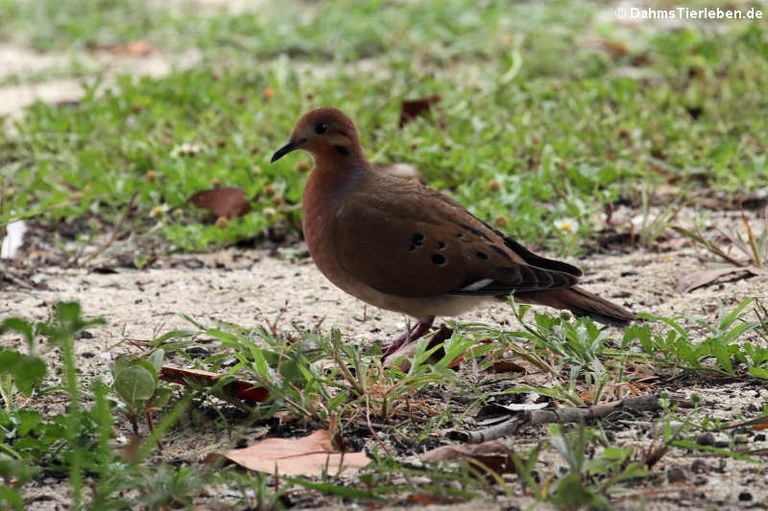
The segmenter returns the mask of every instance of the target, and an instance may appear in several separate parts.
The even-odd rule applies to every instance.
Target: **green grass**
[[[83,318],[78,303],[55,304],[49,321],[32,322],[22,318],[4,318],[0,332],[43,341],[29,344],[26,357],[42,364],[40,355],[60,348],[63,358],[64,373],[45,379],[29,377],[17,364],[23,357],[13,349],[0,351],[0,376],[5,390],[0,418],[0,477],[5,480],[0,499],[9,508],[22,509],[24,487],[43,473],[58,475],[70,486],[73,505],[85,509],[179,506],[187,507],[206,498],[200,484],[228,487],[227,505],[244,505],[252,499],[275,504],[302,491],[316,492],[328,505],[346,502],[404,504],[406,497],[438,502],[460,502],[497,493],[520,494],[565,510],[587,505],[608,509],[613,498],[631,493],[640,479],[654,478],[654,466],[660,457],[692,450],[754,462],[737,444],[715,448],[697,444],[697,432],[718,431],[728,424],[710,418],[706,410],[677,410],[670,405],[653,414],[655,449],[643,445],[636,437],[616,437],[626,426],[609,417],[593,425],[555,425],[536,441],[514,451],[517,476],[504,478],[486,467],[466,461],[437,466],[414,464],[407,457],[443,444],[448,431],[483,429],[473,421],[476,413],[488,404],[520,403],[516,396],[527,395],[561,406],[580,406],[610,401],[605,389],[641,384],[651,373],[671,379],[688,373],[710,378],[714,371],[736,379],[765,378],[768,362],[757,342],[768,334],[765,323],[749,319],[753,300],[746,300],[716,320],[658,318],[618,336],[597,329],[591,320],[528,314],[528,307],[517,309],[521,330],[510,330],[488,325],[459,325],[441,355],[421,343],[408,370],[382,367],[379,349],[348,343],[338,331],[325,336],[302,331],[282,332],[224,324],[207,326],[190,319],[190,329],[167,332],[154,342],[156,357],[121,359],[114,364],[115,380],[110,383],[97,376],[88,385],[78,376],[72,350],[79,331],[96,329],[103,321]],[[161,444],[213,433],[218,451],[249,437],[254,423],[285,432],[327,428],[346,441],[350,450],[365,447],[376,460],[359,475],[342,481],[332,476],[276,479],[257,473],[236,473],[234,469],[167,459]],[[193,366],[250,381],[268,390],[268,400],[250,404],[222,394],[219,385],[177,393],[155,378],[155,391],[130,391],[132,377],[138,386],[147,382],[127,374],[133,368],[152,368],[163,357],[183,357],[200,342],[217,344],[213,355],[188,360]],[[489,371],[499,360],[536,365],[550,377],[552,383],[541,387],[514,385],[514,374],[504,381]],[[23,403],[22,396],[34,399],[66,395],[67,410],[44,414]],[[136,410],[137,395],[148,411],[162,417],[152,432]],[[690,332],[702,326],[710,333],[707,340],[693,347]],[[132,429],[139,435],[124,449],[115,437]],[[145,401],[161,387],[168,403]],[[465,359],[458,370],[449,367],[463,353]],[[279,413],[287,423],[273,421]],[[378,440],[365,442],[374,432]]]
[[[275,19],[260,13],[187,20],[210,65],[160,79],[120,79],[108,94],[92,89],[78,106],[64,107],[36,104],[16,127],[17,133],[0,141],[5,161],[4,180],[12,189],[0,220],[31,213],[43,225],[86,219],[85,240],[116,223],[133,193],[137,194],[134,229],[162,233],[172,249],[199,250],[249,239],[281,219],[296,229],[304,173],[295,171],[299,156],[269,166],[269,154],[284,142],[300,113],[316,105],[337,105],[354,117],[370,157],[379,162],[412,162],[434,186],[449,192],[475,212],[522,239],[557,248],[574,244],[552,223],[561,217],[578,220],[578,236],[589,240],[601,207],[621,197],[640,202],[641,192],[663,182],[681,183],[684,193],[693,196],[704,187],[733,193],[766,185],[768,121],[763,91],[768,69],[768,37],[763,27],[741,23],[719,36],[693,27],[676,31],[628,32],[595,21],[596,8],[561,2],[545,8],[526,4],[502,8],[492,4],[469,11],[460,0],[445,4],[417,3],[400,10],[386,3],[329,5]],[[252,212],[223,229],[205,222],[205,216],[185,203],[190,194],[217,184],[240,186],[256,198]],[[425,119],[397,129],[400,99],[435,93],[444,97],[437,114],[446,120],[446,130]],[[627,53],[613,56],[597,47],[596,39],[626,44]],[[194,156],[175,155],[174,148],[184,143],[198,144],[202,151]],[[285,202],[261,192],[272,184]],[[551,26],[556,27],[543,38],[537,33]],[[576,19],[563,20],[572,9]],[[642,78],[630,78],[634,69]]]

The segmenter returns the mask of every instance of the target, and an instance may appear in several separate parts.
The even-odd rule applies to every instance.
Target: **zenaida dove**
[[[458,315],[492,298],[504,300],[512,293],[517,302],[537,304],[568,310],[578,316],[588,316],[604,324],[623,325],[635,319],[633,313],[576,286],[582,272],[572,265],[536,255],[511,238],[474,216],[457,202],[411,178],[400,177],[374,170],[363,152],[355,126],[349,117],[336,108],[317,108],[305,114],[292,132],[289,142],[274,153],[272,163],[298,148],[309,152],[315,161],[303,193],[302,206],[304,236],[314,263],[329,280],[344,291],[374,306],[407,314],[419,322],[384,348],[388,354],[427,333],[437,316]]]

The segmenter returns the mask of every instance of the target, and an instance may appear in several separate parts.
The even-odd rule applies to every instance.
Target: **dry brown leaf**
[[[189,201],[201,208],[206,209],[218,218],[222,217],[229,219],[243,216],[250,211],[250,203],[243,189],[235,187],[220,187],[196,192],[190,197]]]
[[[491,370],[494,373],[517,372],[524,373],[526,372],[526,368],[515,362],[502,360],[493,363]]]
[[[754,431],[762,431],[768,429],[768,416],[761,416],[754,419],[743,421],[731,421],[729,424],[729,428],[735,428],[750,427]]]
[[[399,122],[399,126],[402,127],[406,124],[412,121],[419,116],[428,113],[431,109],[432,105],[441,101],[441,96],[437,94],[418,99],[412,100],[403,100],[401,106],[401,113]],[[444,127],[444,122],[441,121],[441,127]]]
[[[686,293],[711,284],[723,276],[740,273],[743,274],[736,276],[740,279],[750,276],[766,275],[766,270],[753,266],[746,266],[744,267],[734,267],[706,270],[691,273],[679,279],[675,289],[678,293]]]
[[[594,39],[587,42],[591,45],[595,46],[607,52],[611,57],[616,58],[623,57],[629,53],[629,49],[625,42],[614,40],[605,39],[599,38],[601,39]]]
[[[215,373],[201,370],[170,367],[165,366],[161,368],[160,375],[161,380],[186,386],[192,384],[200,386],[209,387],[216,385],[223,376]],[[240,380],[233,380],[222,386],[222,390],[235,396],[244,401],[263,402],[269,397],[268,390],[262,387],[255,387],[253,383]]]
[[[285,475],[319,476],[325,473],[333,475],[354,473],[366,466],[372,461],[364,452],[344,453],[339,452],[333,447],[330,432],[326,430],[319,430],[309,435],[295,439],[273,438],[262,440],[246,448],[231,450],[224,454],[214,454],[206,459],[210,461],[221,456],[247,469],[272,474],[276,472]]]
[[[675,251],[680,249],[686,246],[692,245],[691,240],[685,237],[677,237],[661,241],[656,244],[656,249],[661,252],[666,252]]]
[[[92,49],[103,51],[117,55],[125,55],[131,57],[145,57],[151,54],[153,49],[150,44],[142,40],[138,40],[125,43],[106,43],[93,45]]]
[[[462,459],[472,460],[499,474],[505,474],[514,473],[515,469],[511,456],[512,452],[505,442],[500,440],[491,441],[475,444],[453,445],[446,445],[425,453],[420,457],[421,461],[430,462],[450,461]]]

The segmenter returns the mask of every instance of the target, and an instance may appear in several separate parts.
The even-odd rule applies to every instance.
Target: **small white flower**
[[[570,218],[562,218],[554,221],[553,223],[556,229],[562,232],[573,233],[577,231],[579,226],[577,220]]]
[[[158,217],[163,216],[170,210],[170,206],[166,203],[162,203],[162,204],[156,206],[151,209],[150,213],[150,217]]]
[[[186,143],[182,143],[182,144],[174,146],[170,153],[170,156],[175,158],[181,156],[193,156],[199,153],[203,150],[202,146],[195,144]]]

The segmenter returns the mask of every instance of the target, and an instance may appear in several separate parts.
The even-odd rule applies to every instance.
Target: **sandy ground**
[[[61,300],[79,300],[86,315],[107,317],[109,325],[91,329],[92,338],[79,339],[76,346],[83,377],[109,378],[110,362],[117,354],[140,349],[129,341],[148,341],[173,328],[190,326],[180,314],[186,314],[207,325],[220,320],[250,327],[276,324],[282,332],[295,327],[326,332],[338,327],[349,342],[374,343],[395,335],[404,327],[404,316],[368,307],[329,284],[308,259],[283,259],[263,250],[230,250],[210,254],[166,257],[157,264],[163,268],[141,271],[127,270],[114,274],[102,274],[83,269],[39,268],[32,277],[47,289],[33,290],[6,288],[0,310],[0,317],[15,315],[44,320],[54,303]],[[672,290],[679,276],[702,268],[699,255],[691,248],[669,254],[641,252],[625,255],[602,255],[575,262],[586,270],[585,287],[635,310],[666,316],[682,315],[712,319],[722,303],[728,310],[745,297],[766,297],[768,286],[764,277],[722,283],[684,295]],[[665,458],[657,469],[660,488],[640,499],[630,498],[616,502],[617,508],[668,509],[670,505],[695,508],[710,506],[722,508],[739,505],[739,495],[748,489],[755,499],[750,503],[766,502],[764,475],[765,465],[755,465],[722,458],[704,458],[678,452]],[[690,418],[706,415],[731,420],[738,416],[753,417],[768,394],[764,386],[740,382],[714,386],[706,382],[686,381],[667,385],[666,390],[700,394],[705,406]],[[213,446],[226,447],[228,440],[196,429],[194,439],[176,436],[165,445],[164,457],[198,463]],[[51,479],[32,484],[27,497],[42,509],[52,509],[67,502],[65,487]],[[505,304],[495,304],[465,315],[462,319],[507,324],[516,322],[511,310]],[[651,422],[617,431],[617,438],[641,445],[649,445]],[[521,434],[514,443],[532,447],[538,435],[535,431]],[[554,455],[543,458],[547,465],[559,466]],[[211,489],[212,494],[224,499],[225,488]],[[520,499],[508,500],[508,504],[520,505]],[[682,481],[668,474],[684,474]],[[748,447],[766,447],[765,441]]]
[[[108,378],[111,360],[119,353],[138,350],[130,341],[148,341],[173,328],[189,326],[182,314],[191,316],[203,323],[230,322],[249,327],[275,323],[280,330],[290,330],[293,326],[327,333],[337,327],[349,342],[372,343],[390,338],[403,330],[406,319],[401,315],[371,308],[337,290],[327,282],[308,259],[279,258],[266,250],[228,250],[210,254],[166,257],[148,271],[120,270],[115,274],[101,274],[88,269],[35,268],[32,277],[42,288],[4,287],[0,304],[0,318],[14,315],[44,320],[53,304],[62,300],[80,300],[85,315],[107,317],[108,325],[90,330],[94,337],[79,340],[76,346],[82,375]],[[702,254],[689,247],[669,253],[638,251],[629,254],[592,256],[576,263],[585,270],[584,287],[635,310],[665,316],[683,315],[714,320],[721,305],[729,309],[746,297],[768,298],[768,280],[764,277],[722,282],[684,295],[673,291],[678,278],[702,268]],[[655,490],[644,492],[645,498],[617,501],[617,509],[718,508],[766,509],[766,464],[753,465],[724,458],[687,457],[678,454],[663,461]],[[708,415],[729,419],[756,416],[766,397],[766,387],[739,383],[714,386],[694,382],[683,384],[683,390],[702,394]],[[189,67],[200,61],[196,52],[172,56],[154,52],[147,58],[95,53],[79,56],[91,70],[108,77],[121,72],[161,76],[174,67]],[[0,114],[18,118],[24,106],[37,98],[52,102],[77,100],[81,93],[79,80],[66,79],[0,86]],[[0,46],[0,79],[45,71],[60,64],[62,55],[42,56],[12,45]],[[47,479],[32,484],[27,495],[32,509],[66,509],[67,491],[57,480]],[[170,456],[197,463],[204,453],[196,446],[216,444],[217,438],[173,439],[167,447]],[[462,319],[508,324],[515,321],[509,306],[497,303],[465,315]],[[493,503],[471,503],[449,509],[470,509],[528,505],[527,501],[503,499]],[[724,214],[718,220],[732,230],[741,230],[740,220]],[[635,428],[620,434],[629,440],[644,442]],[[684,479],[668,476],[675,466],[683,469]],[[751,492],[751,501],[740,501],[739,493]],[[17,342],[3,337],[0,346]],[[208,1],[214,9],[222,2]],[[515,441],[532,442],[532,436]],[[764,442],[753,447],[766,447]]]
[[[78,300],[87,314],[108,316],[111,325],[104,330],[105,341],[112,343],[124,339],[150,340],[161,332],[186,325],[180,314],[188,314],[204,322],[217,321],[231,322],[245,326],[277,322],[287,329],[293,324],[311,330],[339,327],[351,341],[372,342],[396,334],[405,324],[404,316],[370,307],[338,290],[324,278],[309,260],[284,259],[256,249],[245,251],[230,249],[215,253],[187,256],[170,256],[159,263],[168,267],[141,271],[119,269],[117,274],[102,274],[86,269],[38,268],[33,278],[47,290],[6,289],[0,315],[19,314],[43,320],[53,303],[62,300]],[[768,287],[764,276],[717,284],[685,294],[674,292],[678,277],[702,269],[700,254],[690,248],[673,253],[657,253],[641,251],[626,255],[597,255],[583,261],[571,261],[584,269],[586,274],[582,281],[585,288],[629,307],[636,312],[649,312],[655,315],[714,318],[721,303],[727,310],[746,297],[767,297]],[[507,305],[490,302],[487,307],[464,315],[462,319],[506,323],[514,318]]]

